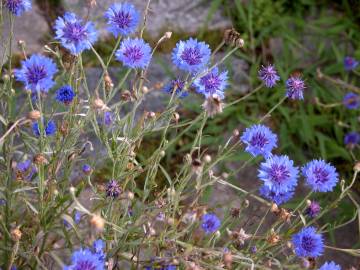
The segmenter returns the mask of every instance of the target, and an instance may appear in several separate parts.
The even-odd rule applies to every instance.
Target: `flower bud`
[[[170,39],[172,35],[172,32],[168,31],[169,32],[165,32],[164,37],[168,39]]]
[[[18,227],[16,228],[11,230],[10,235],[11,233],[11,237],[13,241],[17,242],[21,239],[22,235],[22,233]]]
[[[205,163],[210,163],[212,160],[211,156],[209,155],[205,155],[203,159]]]
[[[353,168],[355,172],[359,172],[360,170],[360,162],[356,162]]]
[[[93,228],[97,231],[99,232],[103,231],[105,225],[105,221],[101,216],[97,215],[93,215],[90,220],[90,223]]]
[[[104,76],[105,89],[106,91],[110,91],[114,86],[114,85],[110,76],[107,72],[106,72]]]
[[[41,114],[40,111],[36,110],[32,110],[34,111],[30,111],[27,116],[28,119],[34,121],[36,121],[41,118]]]
[[[149,91],[148,87],[144,86],[142,88],[142,92],[143,94],[147,94]]]
[[[105,104],[103,100],[99,98],[96,98],[93,102],[93,107],[98,110],[105,110],[109,108],[105,105]]]

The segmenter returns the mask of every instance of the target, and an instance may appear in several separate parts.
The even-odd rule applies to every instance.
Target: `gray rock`
[[[207,20],[210,9],[210,1],[196,0],[183,0],[179,1],[167,0],[152,0],[150,6],[150,10],[147,22],[147,32],[153,37],[157,37],[166,31],[177,31],[189,33],[194,33],[203,27]],[[100,31],[103,37],[108,34],[105,28],[107,23],[102,18],[104,13],[109,6],[116,1],[112,0],[102,0],[97,2],[97,6],[90,11],[90,18],[97,22],[97,27]],[[213,15],[211,21],[207,24],[209,30],[220,29],[230,26],[231,24],[229,19],[222,15],[221,10],[217,10]],[[64,0],[66,8],[82,16],[86,16],[88,14],[88,10],[86,0]],[[145,10],[147,4],[147,0],[132,0],[131,2],[142,12]]]
[[[49,31],[48,26],[45,20],[40,13],[40,11],[36,4],[33,3],[33,7],[31,11],[25,13],[20,17],[15,17],[14,28],[14,39],[12,47],[14,53],[20,53],[21,51],[17,45],[17,41],[21,40],[25,41],[26,45],[26,53],[31,54],[37,52],[41,53],[43,45],[42,40]],[[3,19],[4,19],[4,29],[3,34],[0,41],[0,59],[2,59],[3,55],[7,55],[6,50],[8,51],[7,45],[3,45],[8,43],[10,31],[10,25],[9,18],[6,14]]]

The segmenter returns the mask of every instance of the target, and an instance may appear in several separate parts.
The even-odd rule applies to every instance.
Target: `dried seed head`
[[[231,233],[231,237],[240,245],[244,245],[246,240],[250,238],[251,236],[249,233],[248,235],[242,227],[239,231],[232,231]]]
[[[188,262],[187,267],[186,265],[186,270],[201,270],[201,268],[193,262]]]
[[[32,110],[34,111],[30,111],[27,116],[28,119],[34,121],[36,121],[41,118],[41,114],[40,111],[36,110]]]
[[[175,219],[174,218],[170,218],[170,217],[166,219],[166,223],[171,226],[175,224]]]
[[[99,232],[102,231],[103,231],[105,225],[105,221],[101,216],[97,215],[93,215],[90,220],[90,224],[95,230]]]
[[[279,235],[275,233],[276,232],[272,230],[268,238],[267,237],[267,242],[270,244],[275,244],[279,242],[280,241],[280,237]]]
[[[36,165],[43,165],[48,163],[48,161],[44,155],[42,154],[38,154],[34,156],[33,161]]]
[[[10,80],[10,76],[7,74],[6,74],[3,76],[3,80],[6,82]]]
[[[197,174],[201,174],[202,170],[202,164],[201,160],[196,158],[197,159],[193,159],[192,162],[192,167],[193,171]]]
[[[240,216],[241,211],[240,208],[231,208],[230,211],[230,215],[234,218],[239,218]]]
[[[223,39],[225,43],[226,44],[232,46],[239,47],[237,48],[242,48],[244,45],[244,41],[241,37],[239,33],[233,28],[231,29],[229,29],[225,30]]]
[[[133,99],[131,92],[128,90],[124,90],[122,94],[121,95],[121,99],[124,101],[129,102],[127,101],[132,101]]]
[[[64,137],[68,135],[69,133],[69,124],[65,119],[61,124],[60,128],[60,132]]]
[[[211,117],[215,116],[217,114],[222,113],[223,109],[223,104],[221,100],[218,95],[215,94],[210,97],[208,97],[202,105],[203,109],[207,112],[208,116]]]
[[[109,91],[113,89],[114,85],[110,76],[107,71],[104,76],[105,90],[109,92]]]
[[[292,214],[285,209],[282,208],[280,211],[279,217],[281,217],[279,218],[285,222],[290,223],[290,220],[292,216]]]
[[[17,242],[21,239],[22,235],[22,233],[18,227],[16,228],[11,230],[10,235],[11,233],[11,237],[13,241]]]

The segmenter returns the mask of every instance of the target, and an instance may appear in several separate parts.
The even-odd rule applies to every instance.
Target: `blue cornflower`
[[[57,90],[56,95],[56,100],[65,104],[65,105],[69,105],[72,102],[76,95],[76,93],[75,93],[70,85],[65,85]]]
[[[135,8],[133,4],[127,3],[117,3],[112,5],[111,5],[109,9],[105,12],[105,17],[109,26],[108,29],[115,37],[122,36],[127,36],[135,32],[135,31],[140,19],[140,14]]]
[[[175,79],[171,81],[163,88],[163,91],[171,95],[175,90],[176,97],[183,98],[189,95],[188,91],[184,91],[185,83],[185,81],[180,79]]]
[[[274,66],[270,64],[271,65],[265,66],[261,66],[263,67],[259,70],[258,75],[260,80],[263,81],[266,87],[271,88],[275,86],[276,84],[280,79]]]
[[[360,140],[360,134],[357,132],[350,132],[346,134],[344,138],[344,144],[350,148],[352,148],[356,145],[359,144]]]
[[[81,249],[74,252],[73,251],[72,260],[72,264],[63,268],[63,270],[104,270],[105,268],[105,263],[100,254],[94,253],[89,249]]]
[[[32,6],[31,0],[5,0],[4,6],[5,4],[5,6],[13,15],[20,16],[25,12],[31,10]]]
[[[39,91],[47,93],[48,91],[55,83],[53,79],[54,74],[58,71],[56,65],[53,60],[47,57],[37,54],[33,54],[29,59],[22,61],[22,65],[21,69],[15,69],[14,73],[16,80],[21,82],[24,84],[25,88],[30,90],[35,94]]]
[[[106,256],[105,252],[104,254],[105,248],[105,242],[101,239],[99,239],[95,241],[94,240],[93,247],[94,252],[100,256],[100,259],[104,261]]]
[[[291,99],[296,100],[296,99],[300,100],[304,99],[303,95],[303,91],[306,89],[305,84],[301,77],[297,75],[293,75],[295,76],[291,76],[286,82],[286,89],[287,91],[286,96]]]
[[[113,113],[108,111],[104,112],[104,123],[106,126],[110,126],[113,122]]]
[[[63,46],[70,51],[73,55],[79,54],[85,50],[90,49],[92,45],[97,41],[98,35],[94,25],[92,22],[88,22],[84,23],[81,19],[79,19],[74,13],[68,12],[62,17],[58,17],[55,23],[55,28],[56,34],[55,38],[60,41]]]
[[[249,153],[255,157],[259,155],[263,155],[266,158],[270,156],[272,151],[277,145],[277,135],[272,132],[267,126],[259,124],[253,125],[245,130],[243,134],[240,138],[242,142],[246,144],[246,148],[245,151]]]
[[[85,164],[82,166],[82,170],[84,174],[89,175],[92,173],[92,168],[89,164]]]
[[[127,38],[121,44],[119,49],[116,53],[116,59],[121,62],[126,66],[132,68],[136,68],[145,69],[149,65],[151,58],[151,48],[149,44],[144,42],[144,40],[137,38],[133,39]]]
[[[346,71],[350,71],[356,68],[359,64],[359,62],[355,59],[351,57],[347,56],[344,59],[344,67]]]
[[[45,127],[45,135],[48,136],[54,135],[56,132],[56,125],[54,121],[50,120],[45,125],[45,122],[43,122],[43,126]],[[40,135],[40,130],[38,122],[34,122],[32,126],[33,132],[36,137],[39,137]]]
[[[302,173],[305,178],[307,184],[311,187],[313,191],[324,192],[332,191],[336,185],[338,181],[338,174],[335,167],[333,167],[330,163],[326,163],[324,160],[318,159],[320,160],[313,160],[307,163],[302,169]]]
[[[315,201],[311,201],[306,210],[305,209],[305,214],[312,218],[316,217],[320,212],[321,210],[320,204]]]
[[[80,223],[82,215],[82,213],[78,211],[75,211],[74,218],[75,223],[78,224]]]
[[[216,67],[211,70],[206,70],[205,75],[194,80],[194,85],[196,89],[197,92],[202,94],[207,98],[212,97],[216,94],[220,99],[224,99],[224,91],[228,84],[228,72],[224,71],[220,73],[217,67]]]
[[[360,99],[359,95],[351,92],[349,92],[344,96],[343,101],[344,106],[348,108],[349,109],[355,109],[359,108],[360,104]]]
[[[106,186],[106,196],[108,197],[117,198],[120,194],[122,191],[117,181],[113,179],[109,181]]]
[[[175,65],[180,69],[188,72],[195,73],[205,68],[205,66],[209,63],[211,52],[209,45],[204,42],[200,42],[195,39],[191,38],[186,41],[179,41],[176,46],[173,50],[172,55],[172,60]]]
[[[206,214],[205,213],[202,217],[202,222],[201,226],[203,230],[204,230],[206,234],[215,233],[213,232],[217,231],[221,224],[221,222],[219,218],[214,214],[210,213]]]
[[[17,179],[28,180],[28,181],[32,179],[33,175],[38,172],[37,171],[36,166],[34,166],[31,160],[28,159],[23,162],[19,162],[16,167],[16,173]]]
[[[175,270],[178,268],[174,265],[168,265],[164,267],[163,270]]]
[[[278,156],[274,155],[268,158],[260,164],[259,172],[258,176],[270,190],[276,194],[280,194],[294,190],[294,189],[297,184],[298,172],[298,168],[293,165],[293,161],[289,159],[289,157],[285,155]]]
[[[313,258],[322,255],[324,248],[323,240],[322,235],[317,233],[315,228],[311,226],[309,227],[303,228],[303,229],[292,237],[292,242],[294,246],[296,255],[299,257],[311,257]]]
[[[288,201],[294,196],[294,190],[290,190],[285,192],[281,192],[277,194],[269,189],[266,185],[264,185],[260,187],[259,191],[262,197],[263,196],[265,198],[270,200],[278,205],[280,205],[287,202]]]
[[[341,270],[341,268],[339,264],[338,266],[335,262],[331,261],[332,262],[326,262],[317,270]]]

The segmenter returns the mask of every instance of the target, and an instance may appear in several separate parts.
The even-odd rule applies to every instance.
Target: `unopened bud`
[[[356,162],[353,169],[354,169],[355,172],[359,172],[360,170],[360,162]]]
[[[105,88],[108,92],[109,91],[114,87],[114,85],[110,76],[106,71],[106,74],[104,76]]]
[[[134,193],[129,191],[124,194],[126,194],[126,198],[130,200],[133,200],[134,198]]]
[[[132,99],[133,99],[130,91],[128,90],[124,90],[122,94],[121,95],[121,99],[124,101],[132,101]]]
[[[142,88],[142,92],[143,94],[147,94],[149,91],[148,87],[144,86]]]
[[[281,211],[280,210],[277,204],[273,203],[271,206],[270,212],[271,211],[273,213],[277,214]]]
[[[27,116],[28,119],[34,121],[35,121],[41,118],[41,114],[40,111],[36,110],[32,110],[34,111],[30,111]]]
[[[168,31],[170,32],[165,32],[165,36],[164,34],[165,38],[170,39],[172,35],[172,32]]]
[[[239,130],[238,129],[234,129],[232,134],[233,134],[234,137],[238,137],[240,134]]]
[[[203,159],[205,163],[210,163],[212,160],[211,156],[209,155],[205,155]]]
[[[90,223],[93,228],[97,231],[102,231],[104,229],[105,223],[104,219],[101,216],[97,215],[93,215],[90,220]]]
[[[18,40],[18,46],[20,47],[24,47],[26,44],[24,40]]]

